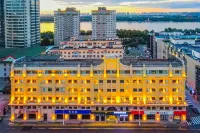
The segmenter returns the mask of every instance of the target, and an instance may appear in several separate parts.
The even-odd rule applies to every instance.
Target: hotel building
[[[87,40],[89,41],[75,40],[72,39],[72,40],[64,42],[61,42],[59,48],[56,47],[49,50],[48,54],[55,54],[60,55],[60,58],[63,59],[101,59],[107,55],[115,55],[115,57],[119,57],[122,58],[124,53],[124,48],[123,50],[122,42],[119,40],[95,41]]]
[[[54,38],[54,42],[55,46],[59,46],[62,41],[68,40],[72,37],[78,37],[80,32],[80,11],[77,11],[76,8],[66,8],[65,12],[59,9],[59,10],[54,12],[54,24],[55,22],[54,28],[55,34],[54,32],[55,37]]]
[[[18,47],[20,48],[29,47],[36,44],[40,44],[40,4],[39,0],[5,0],[4,3],[5,7],[4,12],[5,10],[5,42],[6,48],[13,48]]]
[[[102,40],[111,39],[115,39],[117,38],[116,31],[116,11],[114,10],[108,10],[104,7],[99,7],[98,10],[93,10],[92,13],[92,40]]]
[[[175,121],[186,122],[185,84],[186,77],[185,70],[185,66],[178,60],[169,61],[165,60],[154,60],[150,61],[142,60],[138,60],[127,58],[108,58],[88,60],[60,60],[58,56],[52,55],[39,55],[32,58],[23,58],[15,62],[11,68],[11,100],[10,104],[11,110],[11,122],[42,122],[46,121],[51,122],[76,123],[83,122],[107,121],[118,122],[158,122],[167,121],[171,122]]]

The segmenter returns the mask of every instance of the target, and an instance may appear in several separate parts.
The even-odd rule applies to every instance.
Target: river
[[[149,30],[149,31],[153,30],[157,32],[162,31],[166,28],[170,27],[180,29],[191,29],[200,28],[200,22],[117,22],[117,29],[121,29],[140,30]],[[54,31],[54,23],[41,23],[41,32],[50,31]],[[92,26],[91,22],[81,22],[81,30],[91,30]]]

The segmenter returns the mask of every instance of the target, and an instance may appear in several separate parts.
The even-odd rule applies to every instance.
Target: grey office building
[[[33,45],[40,44],[40,1],[38,0],[5,0],[5,40],[6,48],[10,48],[19,47],[23,48],[24,47],[29,47]]]

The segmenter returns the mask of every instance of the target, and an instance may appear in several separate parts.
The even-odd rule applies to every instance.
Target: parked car
[[[200,114],[199,110],[196,108],[192,108],[193,112],[197,114]]]
[[[187,115],[186,118],[187,121],[191,121],[191,119],[189,115]]]
[[[194,108],[194,106],[190,104],[189,106],[190,108]]]

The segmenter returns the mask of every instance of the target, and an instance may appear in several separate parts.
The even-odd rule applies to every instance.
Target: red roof
[[[12,58],[16,60],[16,58],[11,55],[10,55],[6,57],[1,61],[4,61],[9,58]]]

